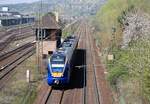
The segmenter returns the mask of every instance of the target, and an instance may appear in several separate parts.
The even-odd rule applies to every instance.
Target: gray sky
[[[30,3],[36,1],[40,1],[38,0],[0,0],[0,4],[9,4],[22,3]]]

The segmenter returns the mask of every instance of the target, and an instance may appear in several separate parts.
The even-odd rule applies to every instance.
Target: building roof
[[[54,17],[55,16],[53,16],[50,14],[45,14],[47,15],[43,16],[41,20],[36,22],[35,23],[34,28],[40,28],[38,27],[45,29],[61,29],[61,28],[57,22],[56,21]]]

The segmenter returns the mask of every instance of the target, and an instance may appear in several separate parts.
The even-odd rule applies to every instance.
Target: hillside
[[[114,98],[117,103],[122,104],[149,104],[150,100],[150,81],[149,83],[150,77],[150,70],[149,61],[150,55],[149,57],[150,51],[150,11],[150,1],[148,0],[108,0],[108,1],[98,12],[96,16],[94,21],[95,27],[97,34],[96,38],[101,49],[104,64],[106,65],[108,73],[107,77],[114,92]],[[112,55],[114,56],[114,60],[108,60],[107,57],[108,55]]]
[[[73,15],[77,16],[86,14],[86,15],[90,13],[88,12],[97,11],[98,9],[100,4],[104,4],[102,3],[106,1],[104,0],[91,0],[93,1],[87,0],[80,0],[82,1],[74,0],[76,1],[70,0],[43,0],[42,3],[42,13],[45,13],[49,11],[58,11],[60,14]],[[39,10],[40,8],[41,10],[41,1],[37,2],[29,3],[18,4],[2,5],[0,5],[0,7],[4,6],[8,6],[10,9],[10,10],[14,11],[18,11],[25,14],[34,14],[34,15],[38,14]]]
[[[145,12],[150,13],[150,5],[149,7],[150,1],[148,0],[117,0],[119,1],[113,0],[109,0],[107,4],[103,6],[101,10],[99,10],[97,14],[96,19],[98,23],[98,26],[101,27],[101,32],[104,32],[104,37],[102,38],[104,38],[102,43],[103,43],[104,47],[109,45],[110,43],[111,37],[110,39],[112,32],[112,28],[117,28],[116,32],[119,33],[116,35],[120,34],[121,31],[120,31],[122,27],[120,26],[120,22],[122,22],[122,20],[120,20],[125,18],[123,16],[133,8],[137,8]],[[116,41],[120,41],[121,36],[118,40]]]

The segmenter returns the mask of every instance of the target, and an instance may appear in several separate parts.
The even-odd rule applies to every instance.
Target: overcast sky
[[[40,1],[38,0],[0,0],[0,4],[9,4],[22,3],[30,3],[36,1]]]

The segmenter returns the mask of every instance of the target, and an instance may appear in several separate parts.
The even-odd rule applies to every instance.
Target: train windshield
[[[53,55],[51,58],[51,63],[54,64],[64,64],[65,60],[65,57],[61,55]]]
[[[61,55],[55,55],[57,56],[53,55],[51,58],[51,64],[52,72],[63,72],[63,71],[65,64],[64,66],[65,62],[65,57]]]

